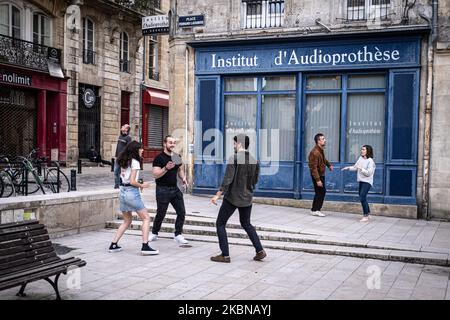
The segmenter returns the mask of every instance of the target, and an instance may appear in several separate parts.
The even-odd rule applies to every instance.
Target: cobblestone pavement
[[[121,240],[122,252],[116,253],[108,253],[107,248],[113,236],[113,230],[101,230],[55,239],[53,242],[72,250],[63,256],[77,256],[87,261],[87,266],[60,278],[61,292],[63,299],[99,299],[104,300],[127,299],[161,300],[170,299],[220,299],[238,299],[243,300],[264,299],[354,299],[358,300],[373,299],[450,299],[449,275],[450,268],[338,256],[321,255],[279,250],[267,250],[268,256],[263,262],[253,261],[254,249],[247,246],[230,246],[232,263],[227,264],[211,262],[208,257],[218,253],[218,245],[214,243],[192,242],[191,248],[180,248],[170,239],[159,239],[151,244],[161,252],[156,256],[141,256],[139,252],[141,240],[139,236],[127,235]],[[54,299],[53,290],[45,280],[28,284],[26,298],[15,297],[18,287],[0,292],[0,299]]]

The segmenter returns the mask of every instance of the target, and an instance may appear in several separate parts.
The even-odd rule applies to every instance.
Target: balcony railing
[[[122,60],[121,58],[120,63],[120,71],[122,72],[126,72],[130,73],[130,65],[131,61],[129,60]]]
[[[84,49],[83,52],[83,63],[87,64],[91,64],[95,65],[96,63],[96,55],[95,51],[91,50]]]
[[[244,15],[243,28],[247,29],[260,28],[265,28],[282,27],[284,22],[284,0],[242,0],[244,7]]]
[[[53,48],[27,41],[3,35],[0,35],[0,63],[9,64],[48,72],[48,60],[51,59],[59,64],[61,54],[59,49]]]
[[[384,20],[388,19],[390,4],[390,0],[347,0],[347,21],[361,21],[372,20],[377,19]]]

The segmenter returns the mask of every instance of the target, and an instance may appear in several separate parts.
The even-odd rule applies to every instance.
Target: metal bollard
[[[76,187],[76,175],[77,173],[75,169],[72,169],[71,171],[70,188],[71,191],[75,191],[77,190]]]
[[[115,160],[114,158],[111,158],[111,172],[114,172]]]
[[[82,172],[82,162],[80,158],[78,161],[78,174],[81,174]]]

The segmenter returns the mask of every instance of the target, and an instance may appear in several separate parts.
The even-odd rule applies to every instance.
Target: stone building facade
[[[338,169],[356,161],[360,144],[370,143],[375,146],[377,167],[374,186],[369,195],[369,201],[385,205],[380,211],[401,211],[406,207],[414,211],[419,218],[450,218],[449,203],[448,167],[447,116],[445,103],[449,88],[445,75],[448,71],[448,49],[449,7],[445,1],[358,0],[314,1],[267,1],[263,0],[203,1],[178,1],[171,1],[172,31],[170,42],[170,104],[169,129],[178,133],[184,142],[180,149],[187,161],[194,193],[212,193],[217,189],[224,171],[229,139],[236,132],[254,133],[254,151],[269,174],[262,176],[255,193],[260,196],[277,198],[311,199],[313,195],[306,159],[314,132],[323,131],[329,139],[327,155],[338,170],[327,176],[327,199],[345,203],[358,201],[356,178]],[[262,129],[278,129],[281,137],[275,137],[271,148],[279,147],[283,158],[275,160],[264,158],[264,152],[270,152],[269,141],[261,135]],[[179,17],[203,15],[205,23],[190,27],[181,27],[177,24]],[[218,128],[224,139],[212,138],[207,130]],[[277,173],[269,173],[275,165]]]
[[[5,83],[2,94],[6,112],[0,116],[2,127],[0,135],[10,142],[2,152],[16,154],[26,154],[34,147],[39,147],[42,155],[72,166],[80,158],[86,158],[86,153],[92,145],[106,160],[114,156],[117,139],[121,125],[128,122],[131,126],[131,136],[142,141],[144,108],[143,99],[147,90],[152,88],[165,96],[168,104],[168,36],[157,36],[150,47],[148,38],[142,36],[142,17],[148,15],[163,14],[168,11],[169,1],[153,1],[158,6],[146,12],[139,12],[110,0],[75,1],[49,0],[39,1],[1,0],[1,35],[0,60],[2,74],[22,79],[29,79],[29,83]],[[48,54],[53,48],[57,57],[50,59]],[[158,72],[157,78],[150,71],[149,64]],[[7,139],[10,135],[20,137],[19,141]],[[15,103],[17,96],[24,101],[23,105]],[[21,121],[27,125],[20,126]],[[147,95],[151,98],[152,91]]]

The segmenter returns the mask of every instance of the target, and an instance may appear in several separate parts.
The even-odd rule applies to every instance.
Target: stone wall
[[[62,194],[38,195],[3,199],[0,205],[0,223],[8,223],[32,219],[36,219],[45,225],[52,236],[62,236],[105,228],[106,221],[114,219],[116,211],[119,209],[118,194],[117,190],[97,190],[99,191],[60,193]]]

